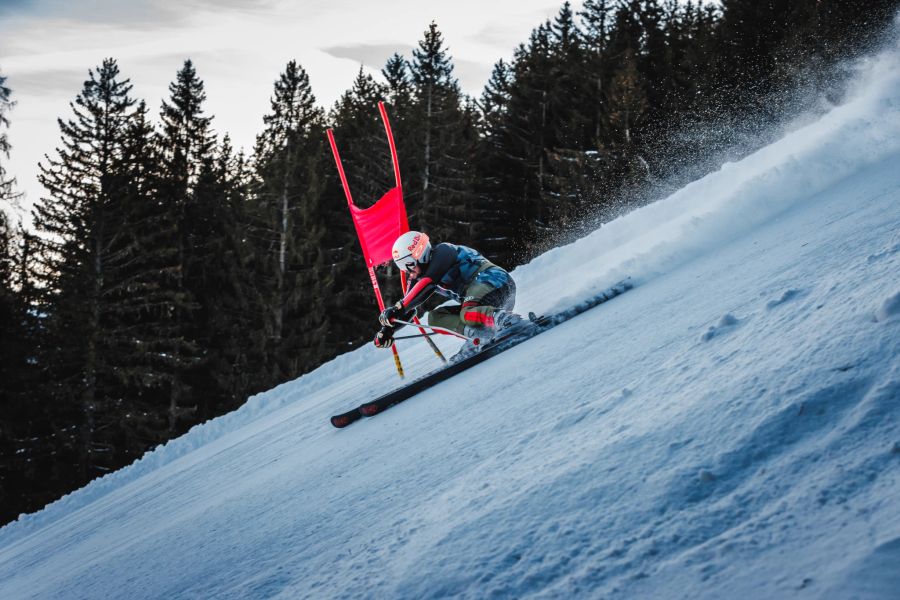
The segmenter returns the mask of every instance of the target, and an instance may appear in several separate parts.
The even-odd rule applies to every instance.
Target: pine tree
[[[11,99],[12,90],[5,85],[7,78],[0,74],[0,203],[11,203],[17,199],[19,195],[15,190],[15,180],[7,175],[6,169],[4,165],[4,159],[8,158],[11,147],[9,142],[7,133],[1,129],[9,127],[10,121],[7,115],[10,110],[15,104]],[[3,204],[0,204],[0,210],[3,210]]]
[[[38,329],[32,305],[34,294],[30,275],[32,236],[20,226],[15,231],[11,221],[19,194],[15,188],[15,180],[7,175],[3,164],[11,150],[6,131],[0,131],[0,342],[0,406],[4,407],[0,415],[0,523],[6,523],[21,514],[41,507],[58,495],[59,486],[43,467],[49,457],[54,456],[52,439],[47,424],[47,405],[34,401],[34,395],[40,386],[34,358],[38,339]],[[0,75],[0,130],[10,125],[8,113],[15,103],[10,99],[12,92],[5,84],[6,78]]]
[[[607,126],[612,139],[609,149],[613,157],[614,171],[620,180],[628,187],[634,188],[647,178],[647,164],[637,143],[635,132],[639,130],[648,108],[648,103],[642,80],[637,69],[637,62],[631,50],[627,48],[615,73],[607,96],[608,109],[607,117]]]
[[[586,54],[585,58],[587,77],[591,89],[585,111],[589,119],[590,145],[595,148],[601,145],[604,141],[602,129],[605,91],[610,81],[609,52],[612,12],[611,2],[607,0],[586,0],[579,15],[584,23],[583,35]]]
[[[169,363],[176,372],[169,395],[167,426],[171,437],[195,423],[236,408],[251,390],[256,390],[267,381],[264,373],[254,374],[249,369],[263,369],[262,316],[252,312],[263,303],[250,270],[253,247],[246,239],[245,230],[250,222],[248,200],[250,193],[249,170],[242,156],[235,157],[227,136],[218,147],[211,126],[212,117],[204,115],[205,90],[191,61],[187,60],[170,87],[171,97],[162,107],[163,172],[161,178],[161,195],[167,211],[174,216],[175,226],[171,243],[175,251],[177,269],[174,287],[180,302],[173,310],[176,328],[185,342]]]
[[[718,29],[720,50],[716,77],[722,89],[722,101],[732,109],[746,114],[758,112],[764,97],[775,89],[779,68],[775,61],[778,47],[788,39],[791,26],[791,15],[795,2],[788,0],[771,0],[767,2],[754,2],[750,0],[722,0],[722,21]]]
[[[669,11],[665,24],[665,34],[668,41],[667,53],[670,61],[670,85],[675,95],[674,102],[679,112],[669,117],[676,127],[686,121],[686,117],[704,109],[703,98],[713,87],[709,57],[715,54],[714,30],[717,17],[713,7],[704,8],[689,1],[682,5],[677,5]]]
[[[638,18],[641,28],[641,43],[636,55],[637,67],[644,84],[644,88],[647,99],[646,118],[646,128],[653,134],[640,136],[640,142],[644,147],[651,142],[650,138],[660,135],[656,132],[664,130],[674,109],[675,96],[672,86],[672,67],[664,21],[665,11],[658,0],[641,0],[637,6]]]
[[[175,217],[159,199],[161,186],[161,154],[146,104],[141,101],[127,129],[124,144],[121,177],[124,197],[128,205],[117,246],[119,252],[127,262],[123,279],[106,293],[118,304],[125,335],[120,336],[116,349],[120,365],[118,370],[123,397],[128,399],[120,415],[122,428],[121,449],[130,457],[139,456],[147,447],[166,441],[169,435],[168,410],[171,389],[177,385],[181,373],[179,358],[194,351],[184,338],[184,331],[175,314],[183,303],[183,295],[178,286],[181,270],[174,241],[178,225]]]
[[[565,138],[564,128],[577,120],[573,119],[564,125],[566,119],[557,106],[566,93],[554,79],[561,68],[554,44],[554,35],[552,23],[548,22],[533,30],[528,45],[521,45],[516,51],[511,68],[504,119],[493,126],[490,148],[500,181],[499,188],[508,209],[507,217],[514,226],[516,237],[510,247],[510,258],[507,264],[515,264],[529,260],[547,239],[551,231],[552,209],[547,200],[553,193],[550,168],[548,162],[549,153],[560,146]],[[575,42],[567,32],[567,43]]]
[[[413,93],[413,87],[410,78],[410,65],[402,55],[395,53],[388,59],[382,72],[386,82],[386,99],[400,115],[404,114],[411,104]]]
[[[206,98],[203,83],[198,77],[192,61],[187,60],[169,87],[170,99],[161,103],[162,132],[160,138],[163,168],[160,178],[160,201],[175,223],[171,243],[175,253],[175,297],[180,301],[173,309],[174,327],[184,341],[179,353],[170,357],[170,365],[176,371],[169,393],[167,413],[167,429],[170,437],[182,431],[196,419],[198,393],[191,385],[190,371],[203,368],[199,341],[203,336],[204,320],[196,318],[200,308],[197,296],[197,285],[187,277],[195,267],[202,268],[196,261],[206,255],[195,251],[195,245],[203,250],[205,241],[198,234],[211,230],[206,223],[207,216],[192,205],[201,171],[212,159],[214,140],[210,125],[212,118],[205,116],[202,105]]]
[[[575,24],[570,4],[566,2],[560,10],[550,27],[551,61],[551,74],[554,84],[551,90],[551,118],[554,124],[553,141],[555,147],[579,150],[585,147],[588,142],[591,131],[590,122],[591,114],[584,108],[593,93],[593,89],[586,77],[588,65],[586,51],[582,33]]]
[[[185,267],[186,286],[199,306],[192,312],[193,336],[202,352],[202,359],[185,375],[191,388],[203,391],[202,395],[194,395],[196,414],[190,416],[191,421],[200,421],[220,415],[239,406],[246,398],[246,394],[263,380],[264,374],[249,371],[265,366],[259,359],[265,349],[258,336],[260,321],[250,308],[261,304],[252,274],[248,268],[250,260],[249,247],[243,243],[243,231],[247,220],[247,168],[242,157],[235,157],[227,135],[215,152],[203,158],[186,210],[185,228],[188,233],[188,249]]]
[[[477,199],[473,206],[471,216],[473,223],[473,245],[502,265],[511,266],[515,264],[511,249],[519,238],[514,219],[509,218],[514,212],[514,205],[509,193],[509,184],[504,150],[509,114],[510,89],[513,79],[512,69],[509,64],[501,59],[494,65],[490,79],[480,97],[478,108],[478,142],[476,146],[477,154],[473,161],[476,171],[476,185]]]
[[[586,0],[578,14],[583,23],[583,35],[588,51],[597,55],[602,55],[606,52],[609,41],[610,25],[613,8],[611,0]]]
[[[413,53],[411,76],[414,88],[414,107],[412,113],[412,138],[420,152],[408,162],[413,180],[407,175],[406,196],[412,224],[428,232],[436,241],[453,240],[465,243],[472,237],[472,228],[467,216],[474,200],[474,170],[468,165],[475,149],[471,145],[474,124],[464,109],[462,94],[453,72],[453,66],[436,23],[432,22]]]
[[[228,360],[234,385],[231,394],[233,405],[223,407],[228,410],[239,405],[250,395],[269,389],[277,383],[272,381],[265,312],[260,308],[265,305],[266,288],[260,284],[260,274],[255,270],[258,263],[259,246],[254,242],[252,232],[257,219],[257,200],[255,190],[259,188],[252,162],[242,152],[233,155],[227,135],[220,149],[219,158],[220,172],[224,174],[224,198],[235,221],[235,231],[228,241],[234,257],[230,264],[238,270],[231,276],[236,286],[236,292],[230,300],[231,304],[221,313],[233,320],[223,324],[227,328],[233,327],[231,356]]]
[[[0,128],[8,128],[10,123],[7,113],[12,108],[13,103],[10,99],[11,93],[11,89],[5,85],[7,78],[0,74]],[[2,162],[0,162],[0,198],[6,200],[8,186],[5,169]],[[0,133],[0,155],[6,158],[9,157],[10,146],[7,133],[4,131]]]
[[[580,14],[587,25],[585,32],[578,28],[570,5],[565,3],[555,18],[534,29],[529,44],[518,48],[505,88],[506,96],[502,118],[485,116],[486,122],[492,122],[488,134],[488,159],[499,166],[491,168],[505,181],[498,187],[509,197],[506,203],[519,231],[517,261],[526,260],[541,250],[581,231],[582,223],[590,217],[603,198],[598,192],[598,179],[603,178],[604,158],[599,151],[605,140],[604,122],[605,96],[597,93],[606,89],[609,83],[606,50],[610,40],[610,7],[604,2],[590,1]]]
[[[6,258],[0,261],[0,269],[6,293],[0,293],[0,374],[3,384],[0,388],[0,405],[4,409],[0,414],[0,524],[9,521],[23,513],[36,511],[82,482],[77,471],[77,450],[69,444],[71,424],[43,392],[48,373],[39,362],[40,345],[42,341],[41,322],[35,311],[35,292],[32,282],[34,237],[20,226],[17,232],[12,231],[5,216],[0,214],[0,248]]]
[[[659,138],[654,146],[648,149],[648,159],[661,179],[675,186],[678,181],[686,182],[705,173],[703,155],[719,155],[723,145],[728,143],[726,136],[716,134],[710,135],[700,144],[697,137],[707,132],[720,132],[726,128],[722,124],[727,112],[717,108],[716,96],[720,87],[716,79],[714,58],[717,54],[716,30],[719,21],[718,6],[709,4],[688,2],[670,7],[664,23],[668,69],[667,81],[668,91],[668,112],[663,123],[658,123],[652,132]],[[719,125],[710,125],[715,121],[719,121]]]
[[[324,132],[324,115],[316,105],[306,72],[294,61],[290,61],[275,85],[270,114],[263,117],[266,128],[257,141],[256,173],[260,183],[257,200],[259,217],[255,233],[261,246],[259,268],[266,278],[266,300],[269,364],[272,382],[279,382],[309,370],[320,354],[325,335],[324,296],[317,292],[325,263],[322,246],[327,226],[321,210],[322,188],[319,170],[322,164]]]
[[[127,220],[128,196],[123,171],[124,146],[134,101],[129,95],[131,83],[119,79],[119,69],[114,60],[108,58],[97,71],[89,71],[89,79],[73,104],[74,119],[59,122],[63,141],[57,157],[40,166],[40,181],[50,193],[35,208],[35,226],[40,236],[38,277],[44,292],[42,311],[50,337],[42,362],[49,375],[46,391],[64,418],[77,424],[77,438],[69,441],[79,449],[78,468],[83,482],[97,473],[117,465],[118,457],[114,440],[122,397],[117,386],[120,366],[117,350],[123,331],[120,304],[108,293],[121,283],[128,268],[128,256],[121,251],[125,233],[120,225]]]
[[[0,381],[5,382],[0,392],[0,399],[7,400],[2,397],[9,389],[8,384],[10,377],[21,366],[17,357],[19,353],[12,350],[13,344],[21,340],[20,329],[21,318],[17,313],[17,297],[14,281],[16,264],[17,244],[6,213],[0,204],[0,336],[4,341],[0,351]]]
[[[795,19],[799,21],[794,43],[790,44],[791,48],[803,47],[807,56],[820,57],[824,62],[829,63],[870,50],[888,32],[900,6],[897,0],[874,0],[863,2],[856,0],[825,0],[817,1],[808,0],[796,4],[807,6],[801,14],[802,6],[797,7],[798,13]]]
[[[592,173],[594,152],[592,147],[594,107],[594,88],[590,74],[592,62],[583,33],[575,26],[573,13],[567,1],[550,26],[550,86],[548,96],[548,117],[546,157],[547,166],[541,201],[547,226],[554,234],[550,239],[543,241],[542,246],[555,245],[560,235],[571,236],[588,212],[592,210],[592,202],[597,199],[590,195],[589,181],[585,176]]]
[[[4,207],[0,203],[0,341],[0,382],[0,406],[4,407],[0,415],[0,505],[3,509],[0,513],[0,523],[4,523],[16,516],[25,503],[18,495],[26,486],[21,474],[24,470],[15,458],[24,451],[19,442],[22,424],[27,418],[18,388],[19,371],[24,365],[23,359],[21,318],[17,309],[17,300],[13,282],[15,263],[15,243]],[[0,114],[0,126],[7,124]],[[0,154],[5,153],[8,146],[0,150]]]
[[[171,95],[169,101],[164,100],[162,104],[161,117],[163,124],[162,138],[164,142],[167,175],[180,187],[179,191],[186,197],[193,188],[204,160],[210,156],[215,143],[211,130],[212,117],[205,117],[202,106],[206,99],[203,82],[199,78],[191,60],[186,60],[182,69],[178,71],[175,81],[170,84],[169,89]]]

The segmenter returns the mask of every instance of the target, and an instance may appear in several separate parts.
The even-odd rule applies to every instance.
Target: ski
[[[634,286],[628,278],[570,308],[555,314],[540,317],[530,314],[530,320],[538,327],[525,329],[514,327],[502,332],[474,354],[451,363],[447,366],[424,376],[407,385],[361,405],[347,412],[330,417],[332,425],[337,428],[343,428],[364,417],[370,417],[380,413],[397,404],[488,359],[532,338],[597,306],[625,292]]]

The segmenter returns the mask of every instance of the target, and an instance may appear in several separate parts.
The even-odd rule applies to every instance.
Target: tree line
[[[270,108],[250,156],[234,149],[227,135],[217,136],[205,107],[204,83],[191,60],[184,61],[155,117],[111,57],[95,67],[59,122],[61,144],[41,162],[39,179],[46,191],[33,211],[34,228],[26,231],[0,210],[0,500],[2,523],[41,506],[103,474],[119,468],[194,425],[237,408],[250,395],[296,377],[371,339],[377,309],[325,136],[325,128],[334,127],[356,202],[366,207],[394,184],[389,152],[375,106],[387,102],[397,143],[411,225],[440,240],[471,244],[502,265],[513,268],[558,242],[575,238],[626,209],[711,168],[723,151],[766,130],[766,124],[803,105],[787,93],[798,86],[834,91],[833,64],[871,47],[892,18],[898,2],[834,0],[726,0],[713,4],[651,0],[586,0],[578,13],[566,2],[554,18],[536,27],[509,60],[499,60],[479,98],[462,93],[440,30],[432,22],[410,57],[392,55],[377,79],[361,68],[353,84],[327,112],[318,105],[303,67],[291,60],[274,84]],[[11,150],[5,134],[0,134],[0,200],[14,202],[15,183],[2,167]],[[8,124],[12,90],[0,75],[0,133]],[[390,264],[381,271],[387,298],[400,294]]]

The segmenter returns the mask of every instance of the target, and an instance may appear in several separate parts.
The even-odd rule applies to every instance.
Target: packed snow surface
[[[250,399],[242,409],[194,429],[130,466],[0,530],[0,598],[431,598],[435,597],[900,598],[900,61],[895,48],[863,65],[855,97],[762,150],[516,270],[520,311],[546,312],[567,306],[628,275],[635,289],[375,417],[336,431],[327,418],[399,385],[390,354],[368,347],[346,354],[306,376]],[[409,374],[415,377],[437,366],[427,346],[401,346]]]

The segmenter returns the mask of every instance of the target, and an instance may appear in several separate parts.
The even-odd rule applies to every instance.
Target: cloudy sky
[[[492,65],[500,58],[509,58],[517,44],[527,41],[530,30],[557,13],[563,0],[385,0],[377,3],[354,0],[25,0],[0,0],[0,69],[18,104],[10,114],[11,124],[8,134],[14,150],[6,164],[31,204],[44,193],[36,179],[37,163],[60,144],[57,118],[71,116],[69,104],[80,90],[89,70],[108,57],[116,58],[123,76],[132,79],[134,97],[146,100],[155,115],[170,83],[186,58],[192,59],[207,91],[206,109],[218,133],[230,133],[235,145],[249,150],[262,126],[262,117],[268,110],[273,84],[289,60],[297,59],[308,72],[319,104],[327,108],[351,85],[360,65],[377,75],[389,55],[397,51],[408,57],[432,19],[438,22],[464,92],[477,95],[488,79]]]

